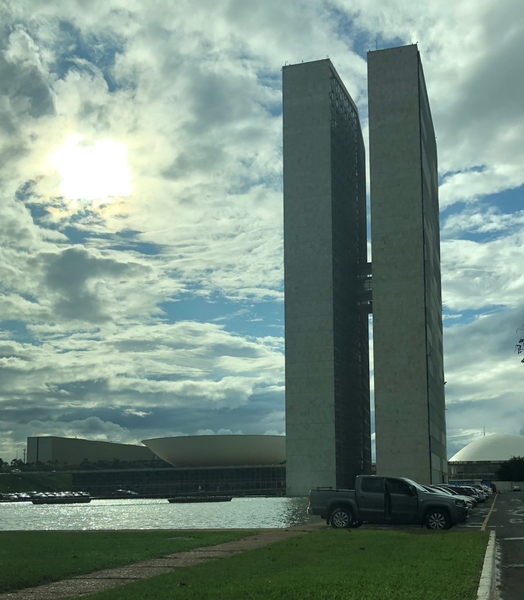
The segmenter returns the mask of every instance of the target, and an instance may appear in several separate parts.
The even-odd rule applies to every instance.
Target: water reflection
[[[34,505],[30,503],[0,503],[0,530],[82,530],[159,529],[253,528],[283,528],[318,521],[318,517],[311,517],[306,514],[307,498],[280,498],[235,498],[230,502],[215,503],[171,504],[164,499],[142,500],[127,499],[123,500],[95,500],[88,504],[68,505]]]

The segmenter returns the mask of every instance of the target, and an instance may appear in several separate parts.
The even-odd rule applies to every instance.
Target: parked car
[[[117,489],[114,493],[113,491],[113,496],[124,497],[129,497],[136,496],[140,495],[135,491],[126,489]]]
[[[485,502],[487,499],[487,495],[480,487],[473,485],[472,486],[468,486],[475,491],[479,498],[479,502]]]
[[[438,487],[444,489],[452,494],[469,500],[469,504],[470,504],[472,509],[477,503],[477,497],[474,495],[468,495],[463,492],[460,488],[451,486],[447,484],[438,484]]]
[[[521,486],[517,485],[514,485],[512,489],[515,492],[520,492],[521,490]]]
[[[463,486],[465,485],[457,486],[453,485],[452,487],[456,490],[461,494],[467,495],[474,498],[477,503],[480,502],[485,501],[485,497],[483,498],[482,498],[477,490],[470,486]]]
[[[455,491],[451,491],[445,487],[440,485],[432,485],[430,486],[423,486],[430,491],[434,490],[456,498],[462,500],[468,509],[469,511],[474,507],[476,503],[472,498],[468,496],[462,495]]]
[[[484,490],[488,497],[492,495],[493,494],[493,490],[489,485],[485,484],[480,484],[481,488]]]
[[[464,501],[447,495],[429,492],[421,485],[409,479],[361,475],[356,477],[354,490],[326,488],[318,488],[310,490],[309,499],[308,514],[318,515],[335,528],[349,528],[358,527],[363,523],[396,524],[424,524],[427,528],[438,530],[450,528],[452,525],[467,519],[468,513]]]
[[[436,494],[442,494],[446,496],[450,496],[455,498],[462,503],[467,510],[469,516],[470,504],[462,497],[456,496],[447,490],[441,489],[435,486],[428,486],[424,485],[424,487],[428,492]]]
[[[490,494],[483,486],[479,484],[476,484],[472,486],[472,487],[477,490],[480,495],[484,497],[485,501],[490,495]]]

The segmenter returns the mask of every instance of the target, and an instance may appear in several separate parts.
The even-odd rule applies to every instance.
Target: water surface
[[[310,516],[306,514],[307,498],[260,498],[233,498],[231,502],[179,504],[171,504],[165,499],[130,499],[94,500],[87,504],[59,505],[34,505],[30,502],[10,503],[0,503],[0,530],[114,530],[137,529],[192,529],[225,528],[283,528],[313,522],[318,522],[319,518]]]

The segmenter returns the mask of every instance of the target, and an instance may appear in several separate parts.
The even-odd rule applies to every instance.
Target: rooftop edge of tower
[[[347,96],[358,117],[359,116],[359,112],[355,102],[346,87],[339,75],[330,58],[326,58],[310,61],[303,61],[299,63],[288,64],[286,63],[282,68],[282,70],[292,67],[295,68],[303,66],[305,67],[310,66],[315,64],[326,63],[329,67],[332,73]]]

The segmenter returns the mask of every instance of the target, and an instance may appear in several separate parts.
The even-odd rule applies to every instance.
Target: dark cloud
[[[250,102],[244,102],[247,97],[251,98],[256,87],[256,81],[246,75],[245,77],[239,77],[227,72],[215,73],[206,73],[198,70],[191,79],[191,84],[190,94],[192,98],[192,109],[195,116],[190,130],[196,134],[208,133],[213,126],[229,124],[236,127],[245,120],[256,117],[258,112],[257,106]]]
[[[465,170],[486,163],[479,176],[486,177],[469,195],[480,195],[490,187],[491,168],[501,174],[500,189],[507,185],[507,167],[521,169],[519,126],[523,81],[519,47],[524,21],[522,1],[510,0],[446,7],[424,0],[416,13],[405,0],[383,7],[362,0],[286,3],[275,0],[251,5],[243,0],[198,2],[188,11],[184,3],[134,3],[130,13],[124,0],[29,2],[6,0],[0,3],[0,157],[2,191],[0,274],[0,313],[13,321],[0,330],[1,456],[36,434],[74,435],[128,441],[210,429],[261,433],[284,428],[282,344],[254,338],[282,331],[281,156],[281,64],[330,56],[354,97],[365,101],[365,40],[409,41],[409,31],[425,31],[421,48],[439,139],[440,159],[451,173],[461,160]],[[449,437],[452,450],[488,423],[499,430],[521,428],[520,370],[512,368],[516,312],[507,311],[520,296],[520,238],[510,242],[502,229],[502,247],[479,244],[446,249],[445,269],[457,273],[456,282],[444,286],[445,299],[477,316],[479,307],[498,305],[498,312],[469,324],[457,319],[445,337]],[[99,207],[80,202],[73,206],[59,193],[57,176],[44,172],[50,153],[76,132],[91,141],[105,136],[125,143],[136,189],[129,198]],[[219,305],[225,295],[240,306],[239,299],[265,298],[274,309],[255,330],[248,322],[253,311],[224,321],[230,334],[211,323],[213,319],[236,311]],[[214,312],[207,311],[193,299],[205,296],[218,301]],[[489,215],[475,215],[484,227]],[[351,51],[357,44],[361,57]]]
[[[6,47],[4,42],[4,53],[0,55],[0,95],[8,98],[12,112],[19,114],[27,114],[31,117],[36,118],[46,115],[51,115],[55,113],[54,102],[50,88],[37,64],[28,60],[25,56],[19,57],[15,55],[8,61],[5,56],[11,57],[6,51]],[[11,42],[14,36],[18,38],[21,45],[30,46],[34,45],[32,38],[23,29],[19,28],[10,36]],[[1,119],[5,127],[5,119]],[[31,52],[32,48],[27,51]]]
[[[84,248],[75,246],[63,250],[56,254],[48,254],[41,256],[39,262],[43,262],[45,283],[55,295],[54,308],[57,320],[65,319],[87,321],[93,323],[101,323],[110,319],[110,313],[104,304],[97,286],[103,286],[105,279],[116,281],[123,280],[134,277],[145,269],[137,264],[120,262],[113,259],[95,256]]]
[[[118,90],[118,85],[113,75],[113,68],[117,56],[125,50],[124,38],[113,30],[106,28],[102,30],[83,30],[71,21],[61,20],[55,30],[56,34],[54,42],[56,58],[50,69],[57,74],[59,78],[63,78],[71,71],[92,73],[94,68],[103,75],[110,92]]]
[[[460,94],[454,103],[453,109],[441,114],[437,111],[439,137],[443,138],[445,144],[465,149],[468,157],[475,154],[485,160],[487,150],[495,151],[499,148],[505,153],[512,147],[514,142],[520,147],[522,139],[512,140],[511,132],[520,124],[524,99],[524,62],[521,58],[524,33],[524,4],[516,2],[510,10],[515,12],[509,31],[507,17],[498,7],[489,14],[485,22],[485,31],[486,43],[485,54],[466,72],[461,74]],[[500,147],[501,135],[506,139],[506,143]]]
[[[209,430],[216,433],[220,430],[229,430],[246,434],[263,434],[269,431],[279,433],[284,431],[284,402],[283,391],[252,396],[247,405],[234,409],[225,408],[214,410],[196,405],[177,406],[173,398],[173,404],[157,405],[153,399],[147,405],[147,410],[137,416],[136,404],[121,403],[121,399],[115,399],[115,407],[94,406],[84,407],[75,401],[76,407],[61,408],[51,400],[42,406],[22,406],[3,411],[0,423],[0,431],[9,431],[9,440],[0,441],[0,456],[5,459],[8,455],[5,449],[24,443],[27,436],[50,435],[76,436],[91,439],[105,439],[116,442],[138,443],[143,439],[173,435],[194,435],[203,430]],[[139,406],[145,406],[143,397]]]
[[[208,145],[201,143],[200,145],[196,145],[190,149],[181,152],[174,162],[168,167],[162,171],[162,175],[168,179],[177,180],[182,178],[192,173],[198,172],[202,170],[215,170],[226,163],[227,155],[223,149],[214,145]]]

